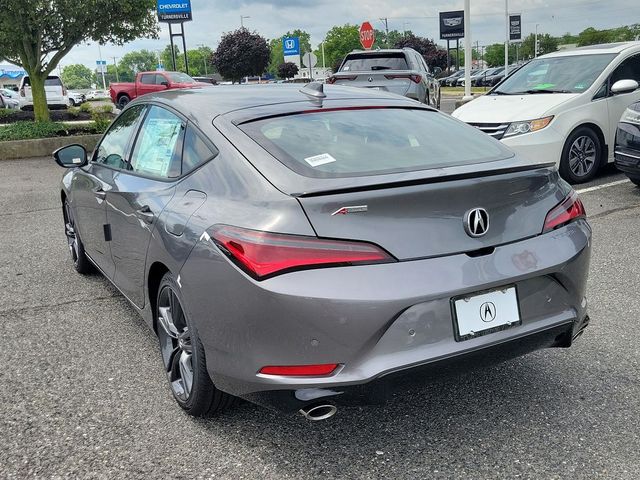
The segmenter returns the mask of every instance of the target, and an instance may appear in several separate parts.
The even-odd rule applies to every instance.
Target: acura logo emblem
[[[368,77],[368,82],[372,82],[373,80],[373,78],[372,77]]]
[[[484,302],[480,307],[480,317],[482,321],[488,323],[494,320],[496,316],[496,308],[493,302]]]
[[[482,208],[477,208],[472,210],[471,210],[465,214],[464,225],[465,230],[470,237],[479,237],[485,235],[489,228],[489,216],[486,210]]]

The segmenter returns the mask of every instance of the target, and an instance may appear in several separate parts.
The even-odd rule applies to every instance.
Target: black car
[[[616,135],[615,158],[615,164],[617,168],[625,173],[633,183],[640,186],[640,102],[636,102],[627,108],[619,122]]]

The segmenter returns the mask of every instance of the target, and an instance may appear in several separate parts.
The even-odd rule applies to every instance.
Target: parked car
[[[92,90],[86,94],[86,100],[94,100],[109,99],[110,95],[108,91],[102,90]]]
[[[617,129],[615,151],[615,166],[620,170],[624,172],[627,176],[635,185],[640,186],[640,102],[636,102],[628,107],[623,114]]]
[[[454,111],[454,116],[484,131],[534,162],[543,160],[558,163],[562,176],[571,183],[585,182],[593,178],[602,166],[613,160],[616,126],[627,105],[640,100],[640,90],[632,88],[640,79],[640,42],[623,42],[561,51],[535,58],[511,74],[488,93]]]
[[[505,68],[503,67],[497,67],[490,73],[488,73],[484,76],[478,81],[478,86],[482,86],[493,87],[498,83],[504,78],[504,74]],[[511,71],[511,67],[509,70]]]
[[[411,48],[393,49],[362,51],[358,50],[347,54],[338,71],[325,81],[329,84],[339,84],[385,91],[408,97],[436,108],[440,107],[440,86],[435,77],[441,70],[437,68],[432,72],[427,65],[423,57],[415,50]]]
[[[69,91],[68,93],[69,105],[71,106],[75,106],[80,105],[86,101],[86,96],[83,94],[79,92]]]
[[[68,106],[68,101],[67,90],[59,76],[51,75],[45,79],[45,91],[48,107],[52,109],[66,109]],[[22,79],[18,88],[19,96],[19,108],[22,110],[29,110],[33,109],[33,101],[31,83],[29,76],[24,76]]]
[[[457,80],[464,76],[464,69],[460,69],[451,75],[442,79],[440,79],[440,82],[441,86],[451,87],[456,86]]]
[[[218,83],[215,78],[209,77],[201,76],[199,77],[193,77],[194,80],[198,82],[213,85],[218,85]]]
[[[425,369],[443,371],[446,364],[501,359],[545,347],[569,347],[588,324],[585,296],[592,235],[580,200],[551,163],[533,165],[486,135],[432,108],[396,94],[315,83],[307,85],[243,86],[153,92],[130,103],[110,126],[90,158],[82,146],[72,145],[54,152],[57,163],[67,169],[59,193],[71,259],[77,271],[85,274],[95,267],[114,283],[157,334],[169,386],[178,404],[191,415],[205,415],[225,409],[235,396],[317,420],[331,417],[339,404],[367,402],[367,395],[401,373],[419,380]]]
[[[139,96],[149,93],[170,89],[201,88],[203,85],[184,73],[179,72],[161,71],[156,71],[152,72],[141,72],[136,75],[135,82],[117,83],[110,84],[110,98],[117,107],[121,109],[131,101]]]
[[[465,84],[465,77],[464,73],[461,77],[456,80],[456,82],[455,86],[459,86],[458,87],[466,85]],[[471,78],[478,74],[480,71],[476,69],[477,70],[471,70],[470,72],[470,76]]]
[[[19,109],[19,101],[17,93],[8,89],[0,89],[0,108]]]

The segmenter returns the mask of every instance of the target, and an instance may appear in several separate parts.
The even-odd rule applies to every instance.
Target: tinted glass
[[[162,83],[164,82],[168,82],[166,78],[162,75],[160,74],[156,74],[155,77],[155,84],[160,85],[164,84]]]
[[[45,86],[62,86],[62,83],[59,77],[47,77],[47,79],[45,79]]]
[[[556,92],[581,93],[589,88],[615,56],[615,54],[598,54],[596,55],[576,55],[560,57],[534,59],[509,76],[494,92],[500,92],[510,94],[518,94],[541,90]]]
[[[240,125],[245,132],[285,165],[303,175],[311,177],[346,177],[419,170],[478,163],[511,157],[511,153],[487,135],[444,114],[421,109],[391,108],[376,108],[300,114],[262,120]]]
[[[188,75],[185,74],[180,72],[166,72],[166,75],[170,78],[172,82],[177,83],[196,83],[194,79]]]
[[[131,159],[130,169],[137,173],[160,178],[172,178],[180,176],[180,161],[182,146],[182,138],[184,131],[184,122],[177,116],[165,109],[152,105],[140,130]]]
[[[109,130],[104,137],[95,154],[94,161],[103,164],[116,168],[127,168],[125,158],[127,147],[142,115],[145,106],[137,105],[124,111],[114,122]]]
[[[629,79],[634,80],[640,82],[640,55],[636,55],[629,58],[622,62],[614,71],[611,78],[611,84],[615,83],[616,81]]]
[[[140,83],[145,84],[154,84],[155,82],[155,75],[153,74],[143,74],[140,79]]]
[[[387,53],[385,54],[379,54],[375,55],[371,54],[359,54],[349,55],[340,71],[359,71],[392,70],[406,70],[409,68],[407,62],[403,53]]]
[[[182,162],[182,173],[188,173],[199,166],[217,155],[218,151],[214,148],[210,148],[200,137],[192,126],[188,126],[185,135]]]

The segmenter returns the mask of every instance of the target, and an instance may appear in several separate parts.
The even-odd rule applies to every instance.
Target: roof
[[[562,50],[541,56],[540,58],[548,58],[565,56],[580,55],[611,54],[618,54],[628,49],[634,49],[640,51],[640,41],[631,41],[629,42],[621,42],[604,44],[592,45],[570,49]]]
[[[200,118],[213,118],[230,112],[249,108],[291,103],[298,103],[317,108],[317,101],[301,92],[301,84],[262,84],[260,85],[224,85],[190,89],[176,89],[146,94],[133,102],[155,101],[169,105],[186,114]],[[387,103],[391,100],[399,105],[406,104],[421,106],[414,101],[403,97],[374,90],[336,85],[323,85],[326,96],[322,102],[330,102],[338,100],[365,100],[373,103],[377,101]]]
[[[385,49],[376,49],[364,50],[356,49],[351,51],[346,55],[357,54],[365,54],[365,55],[369,54],[374,55],[372,54],[389,53],[403,53],[408,50],[416,51],[410,47],[403,47],[405,48]]]

